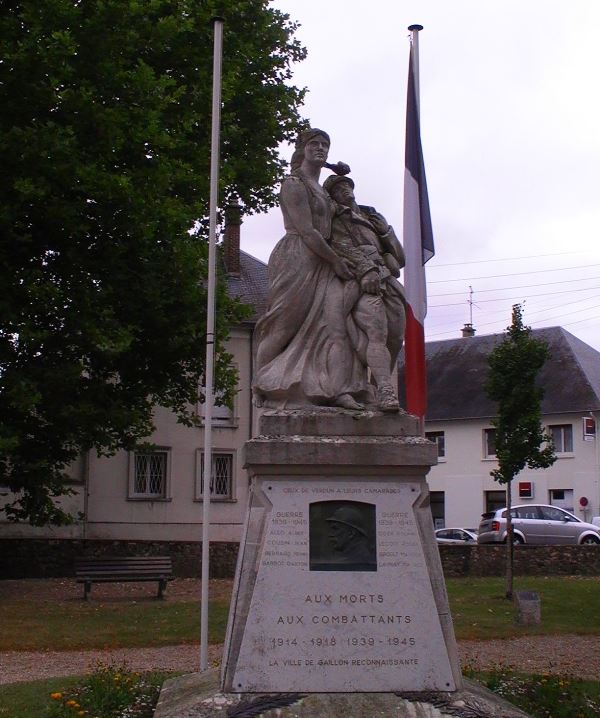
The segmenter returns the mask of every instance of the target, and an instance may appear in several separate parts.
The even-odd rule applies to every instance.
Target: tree
[[[70,521],[54,500],[67,491],[65,469],[81,452],[95,447],[101,454],[132,447],[152,430],[152,405],[169,406],[183,422],[193,422],[204,358],[207,257],[207,232],[213,37],[211,19],[217,12],[225,16],[223,80],[221,200],[237,194],[248,212],[263,210],[277,202],[273,189],[285,168],[276,151],[280,142],[292,139],[303,122],[297,112],[305,92],[288,84],[292,63],[304,59],[305,51],[293,37],[296,25],[264,0],[224,0],[220,7],[199,0],[23,0],[3,4],[0,12],[0,152],[5,180],[0,189],[0,274],[3,290],[0,305],[0,483],[17,493],[18,500],[6,508],[9,518],[39,524]],[[221,284],[217,301],[216,384],[231,397],[235,380],[223,345],[229,326],[245,316],[245,308],[229,298]]]
[[[488,358],[490,370],[485,389],[490,399],[498,402],[498,417],[491,422],[496,430],[496,453],[498,468],[490,473],[497,482],[506,485],[507,499],[507,541],[506,598],[512,598],[513,588],[513,529],[511,517],[511,482],[526,466],[531,469],[548,468],[556,459],[551,437],[543,431],[541,420],[541,403],[544,391],[536,383],[536,379],[549,354],[547,343],[531,337],[531,329],[523,324],[521,305],[517,304],[512,307],[512,322],[503,341],[495,347]]]

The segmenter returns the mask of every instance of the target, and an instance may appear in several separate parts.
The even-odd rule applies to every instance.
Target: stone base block
[[[167,680],[163,686],[153,718],[226,718],[255,716],[259,718],[369,718],[376,716],[383,718],[462,718],[529,718],[526,714],[475,682],[465,680],[463,689],[453,693],[439,693],[420,696],[370,693],[334,694],[290,694],[258,695],[222,693],[218,689],[218,673],[214,671],[190,674]]]

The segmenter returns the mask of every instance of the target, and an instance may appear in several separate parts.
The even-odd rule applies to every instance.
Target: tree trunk
[[[507,537],[506,544],[506,598],[512,601],[513,595],[513,581],[514,537],[511,510],[512,503],[511,490],[512,482],[508,480],[506,490],[506,503],[507,507],[506,516]]]

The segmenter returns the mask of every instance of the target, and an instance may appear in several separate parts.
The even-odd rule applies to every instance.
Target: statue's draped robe
[[[256,347],[254,391],[258,405],[280,408],[292,408],[310,405],[334,405],[336,398],[348,393],[360,402],[372,399],[372,388],[368,381],[366,366],[359,360],[353,341],[358,341],[357,330],[351,319],[350,311],[359,295],[359,284],[355,281],[342,282],[335,274],[330,264],[321,258],[308,247],[294,226],[283,200],[281,205],[286,232],[271,254],[268,267],[270,284],[269,307],[256,326]],[[307,193],[313,227],[320,232],[325,240],[329,239],[334,206],[326,191],[311,186],[300,177],[291,175],[283,181],[301,183]]]

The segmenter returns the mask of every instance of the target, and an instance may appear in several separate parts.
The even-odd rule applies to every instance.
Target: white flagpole
[[[214,378],[215,297],[216,271],[216,214],[218,199],[220,125],[221,95],[221,72],[223,29],[223,19],[219,17],[213,18],[214,36],[211,145],[209,219],[209,244],[208,267],[205,382],[204,425],[203,492],[202,560],[201,569],[201,607],[200,670],[205,671],[208,667],[208,623],[209,569],[210,488],[212,473],[212,421],[214,398],[213,386]]]

